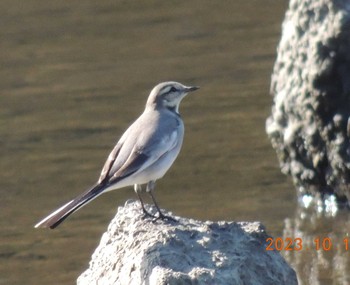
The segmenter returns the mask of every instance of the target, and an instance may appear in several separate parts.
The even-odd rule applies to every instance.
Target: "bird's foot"
[[[154,215],[150,213],[145,209],[143,207],[143,214],[142,219],[153,218],[151,219],[155,219],[158,218]]]
[[[158,217],[155,217],[152,221],[152,223],[156,223],[159,220],[175,222],[179,222],[178,221],[170,216],[167,216],[160,212],[159,213]]]

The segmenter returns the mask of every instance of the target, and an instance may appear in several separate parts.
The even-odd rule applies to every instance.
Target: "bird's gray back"
[[[127,130],[121,138],[118,143],[120,146],[120,150],[108,174],[109,177],[113,176],[126,162],[130,156],[136,152],[150,157],[153,156],[159,156],[162,152],[166,152],[168,147],[177,148],[179,153],[182,144],[184,133],[184,125],[179,115],[169,111],[170,110],[145,110],[143,113]]]

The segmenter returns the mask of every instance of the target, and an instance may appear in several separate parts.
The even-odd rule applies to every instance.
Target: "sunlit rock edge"
[[[129,201],[123,207],[119,207],[116,215],[109,225],[107,230],[103,235],[99,245],[93,254],[88,269],[77,279],[77,284],[147,284],[151,285],[160,284],[280,284],[297,284],[295,272],[285,261],[277,251],[266,250],[266,240],[268,236],[262,224],[258,222],[226,222],[201,221],[180,217],[175,217],[179,222],[170,222],[158,221],[154,223],[148,218],[142,218],[142,213],[139,202]],[[167,216],[172,214],[163,210]],[[147,206],[154,212],[153,207]]]

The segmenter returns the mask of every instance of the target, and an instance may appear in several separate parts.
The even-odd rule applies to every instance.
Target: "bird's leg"
[[[134,190],[136,193],[140,201],[144,215],[143,218],[149,217],[154,218],[155,218],[157,217],[147,211],[145,208],[144,203],[143,201],[140,193],[142,192],[142,186],[139,184],[134,184]]]
[[[164,215],[161,211],[157,203],[153,194],[153,192],[155,185],[155,181],[149,181],[146,187],[146,192],[150,195],[155,206],[157,210],[159,215],[152,221],[155,222],[160,219],[163,220],[167,220],[175,222],[177,222],[178,221],[169,216]]]

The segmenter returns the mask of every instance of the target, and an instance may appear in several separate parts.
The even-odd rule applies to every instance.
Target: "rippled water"
[[[265,133],[265,120],[269,115],[272,99],[269,95],[269,82],[284,13],[287,5],[286,1],[236,1],[224,2],[220,5],[211,1],[178,1],[174,2],[152,1],[140,3],[136,1],[16,1],[2,0],[0,4],[1,61],[0,72],[0,134],[1,153],[0,168],[0,212],[0,284],[72,284],[87,266],[90,256],[118,207],[128,199],[137,198],[130,187],[104,195],[74,215],[55,231],[36,230],[32,227],[39,219],[84,190],[95,182],[106,157],[123,130],[141,113],[150,89],[160,81],[175,80],[188,84],[199,85],[201,89],[184,100],[180,110],[185,121],[186,135],[182,151],[173,167],[157,185],[156,194],[161,207],[172,210],[175,214],[200,219],[262,221],[270,234],[281,238],[299,217],[293,184],[278,170],[277,160]],[[327,223],[334,223],[330,219],[316,230],[323,232],[328,231]],[[321,277],[322,284],[334,284]],[[297,267],[297,263],[291,257],[290,262]],[[307,276],[299,274],[307,283]]]

